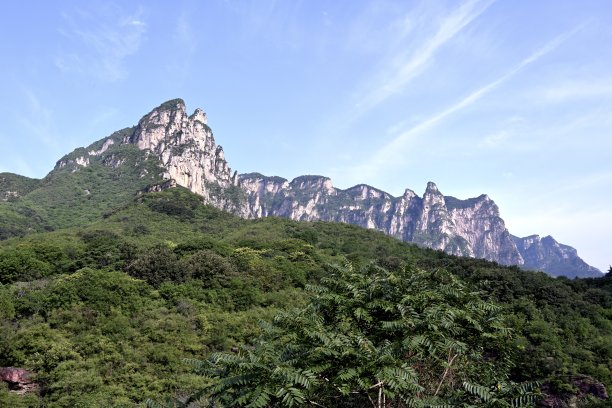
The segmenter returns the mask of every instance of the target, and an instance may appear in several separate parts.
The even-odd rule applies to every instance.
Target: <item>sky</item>
[[[407,187],[422,195],[428,181],[434,181],[442,193],[464,199],[486,193],[496,202],[511,234],[550,236],[577,249],[583,260],[605,272],[612,263],[612,18],[612,2],[605,0],[492,0],[414,1],[298,0],[108,1],[24,1],[4,3],[0,18],[0,170],[38,178],[44,177],[62,155],[137,123],[142,116],[166,100],[183,97],[189,110],[205,109],[217,143],[222,145],[231,167],[240,173],[257,172],[291,179],[304,174],[327,175],[339,189],[366,183],[399,197]]]

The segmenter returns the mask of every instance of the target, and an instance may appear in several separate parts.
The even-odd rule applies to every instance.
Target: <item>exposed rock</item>
[[[74,172],[93,162],[102,162],[106,167],[116,168],[125,164],[125,156],[116,154],[116,145],[134,145],[145,153],[145,159],[153,155],[162,164],[161,178],[169,181],[149,187],[150,191],[156,191],[180,185],[203,197],[204,202],[247,218],[277,216],[303,221],[331,221],[347,223],[382,231],[401,240],[444,251],[455,255],[476,257],[511,265],[519,265],[532,269],[541,269],[554,275],[579,276],[594,276],[600,272],[578,259],[575,249],[557,243],[546,238],[542,240],[520,239],[510,235],[495,203],[486,195],[463,200],[443,195],[434,182],[429,182],[421,198],[408,188],[402,196],[396,197],[368,185],[358,185],[345,190],[335,188],[329,178],[321,176],[300,176],[290,182],[282,177],[268,177],[258,173],[238,175],[230,169],[221,146],[217,146],[203,110],[197,109],[189,117],[182,99],[175,99],[162,104],[143,117],[136,127],[124,129],[94,144],[87,149],[78,149],[58,162],[56,168],[66,168]],[[144,170],[140,177],[155,177]]]
[[[197,109],[191,116],[187,115],[184,101],[177,99],[165,103],[156,108],[141,119],[132,136],[122,142],[135,144],[138,148],[152,152],[158,157],[165,169],[164,178],[176,180],[177,184],[185,187],[209,201],[220,200],[211,192],[210,183],[225,188],[238,185],[237,174],[232,172],[225,158],[222,147],[216,145],[212,132],[208,126],[206,115],[201,109]]]
[[[576,249],[559,243],[549,235],[543,238],[537,235],[532,235],[524,238],[512,237],[520,253],[524,260],[523,266],[527,269],[542,270],[554,276],[583,277],[598,277],[602,276],[599,270],[585,263],[578,255]]]
[[[100,155],[109,149],[115,143],[113,139],[109,138],[104,141],[104,142],[101,147],[97,150],[91,150],[87,153],[91,156],[98,156]]]
[[[156,192],[160,192],[177,186],[177,184],[175,180],[171,179],[161,183],[151,185],[147,187],[142,191],[145,193]]]
[[[506,264],[522,264],[522,259],[506,228],[495,203],[486,195],[466,201],[444,196],[431,181],[421,199],[411,190],[407,190],[402,197],[394,197],[385,192],[367,185],[358,185],[345,190],[334,188],[330,179],[320,176],[301,176],[290,182],[282,178],[266,177],[256,172],[239,176],[241,186],[247,193],[248,201],[246,210],[242,215],[251,218],[271,215],[306,221],[322,220],[348,223],[382,231],[405,241],[412,242],[458,255],[478,257],[496,261]]]
[[[33,381],[33,373],[22,368],[4,367],[0,369],[0,379],[8,384],[9,391],[19,394],[24,394],[28,392],[36,392],[39,388],[38,384]]]

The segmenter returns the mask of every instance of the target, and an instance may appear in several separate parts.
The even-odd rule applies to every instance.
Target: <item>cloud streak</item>
[[[531,99],[535,99],[544,103],[553,103],[574,102],[580,99],[584,99],[608,97],[612,97],[612,78],[609,77],[605,78],[592,78],[588,80],[572,81],[570,80],[558,83],[538,91],[534,92]]]
[[[362,101],[358,108],[357,116],[376,107],[395,94],[399,93],[425,70],[440,49],[448,43],[472,22],[488,9],[494,0],[485,1],[471,0],[464,3],[448,15],[443,18],[436,32],[428,38],[418,47],[411,52],[401,53],[384,65],[392,67],[384,71],[368,88],[371,89],[360,97]],[[403,36],[407,37],[411,30],[403,30]],[[405,20],[408,25],[411,19],[406,17]]]
[[[128,71],[125,66],[126,59],[139,51],[147,30],[147,24],[142,20],[140,11],[128,15],[118,8],[110,8],[94,12],[80,11],[72,13],[62,13],[66,26],[60,29],[60,33],[68,40],[68,47],[57,54],[54,64],[62,71],[72,73],[76,72],[93,76],[108,82],[113,82],[124,79],[128,76]]]
[[[48,148],[57,149],[58,145],[54,132],[52,128],[54,121],[53,113],[49,107],[45,106],[39,97],[32,91],[28,89],[23,89],[23,95],[27,103],[28,112],[27,115],[17,114],[16,118],[21,127],[27,130],[29,134],[36,138],[40,142],[44,144]]]
[[[510,70],[495,80],[485,85],[474,91],[463,99],[453,105],[426,119],[409,129],[401,133],[380,149],[374,155],[364,166],[370,172],[387,166],[391,163],[397,162],[408,143],[421,133],[433,127],[448,117],[472,105],[515,75],[547,54],[553,51],[577,31],[581,27],[560,35],[539,49],[523,60]]]

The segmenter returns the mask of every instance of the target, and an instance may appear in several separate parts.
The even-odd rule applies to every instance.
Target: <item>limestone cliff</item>
[[[276,177],[266,177],[257,173],[240,175],[240,184],[247,194],[247,205],[243,215],[252,218],[271,215],[306,221],[320,220],[348,223],[382,231],[397,238],[457,255],[484,258],[506,264],[522,264],[523,260],[506,228],[495,203],[486,195],[470,200],[460,200],[442,195],[434,183],[429,182],[422,198],[409,189],[400,197],[395,197],[385,192],[367,185],[358,185],[345,190],[334,188],[330,179],[319,176],[303,176],[290,181]]]
[[[330,179],[322,176],[302,176],[290,181],[280,177],[270,177],[257,173],[239,175],[231,170],[225,158],[221,146],[217,146],[203,110],[197,109],[189,117],[182,99],[175,99],[162,104],[143,117],[136,127],[125,129],[84,149],[78,149],[58,162],[56,169],[76,171],[102,159],[105,166],[119,168],[125,164],[125,155],[115,154],[119,146],[136,146],[146,160],[154,158],[160,169],[155,176],[161,180],[145,191],[155,191],[175,185],[180,185],[203,197],[204,201],[219,208],[233,212],[245,218],[276,216],[302,221],[330,221],[347,223],[381,231],[396,238],[457,255],[481,258],[569,276],[599,273],[578,258],[574,249],[557,243],[549,243],[548,237],[536,242],[529,238],[519,239],[510,235],[495,203],[486,195],[463,200],[443,195],[432,181],[428,184],[422,197],[407,189],[399,198],[367,185],[359,185],[343,190],[334,187]],[[153,176],[144,170],[140,177]]]
[[[105,166],[118,168],[126,162],[125,154],[119,154],[121,145],[135,146],[144,153],[144,157],[137,160],[144,161],[152,158],[161,166],[161,174],[155,176],[165,180],[174,180],[176,184],[182,186],[203,197],[205,201],[222,209],[239,212],[238,203],[242,195],[239,191],[237,173],[232,172],[226,160],[221,146],[216,145],[212,130],[208,127],[206,114],[200,109],[196,109],[192,115],[188,115],[183,100],[175,99],[162,104],[141,118],[137,126],[120,131],[85,148],[77,149],[57,162],[55,170],[65,169],[74,172],[89,166],[92,161],[102,160]],[[149,177],[144,172],[140,177]]]
[[[600,271],[584,262],[578,255],[576,249],[569,246],[558,243],[553,237],[549,236],[542,238],[536,234],[528,237],[521,238],[513,236],[516,246],[524,260],[523,266],[528,269],[542,270],[554,276],[583,277],[598,277],[602,276]]]
[[[188,116],[184,102],[180,99],[175,99],[159,106],[141,119],[131,137],[127,138],[122,142],[135,144],[142,150],[149,151],[157,156],[165,169],[164,179],[174,179],[177,184],[185,187],[197,194],[201,195],[208,201],[221,207],[226,208],[226,203],[215,194],[219,188],[226,189],[237,184],[237,172],[233,173],[225,159],[222,147],[216,145],[211,129],[208,127],[206,114],[200,109],[196,109],[192,115]]]

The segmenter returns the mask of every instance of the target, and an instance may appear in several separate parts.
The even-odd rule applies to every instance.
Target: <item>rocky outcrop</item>
[[[142,167],[138,177],[154,180],[144,191],[158,191],[180,185],[203,197],[206,203],[247,218],[277,216],[302,221],[330,221],[347,223],[378,230],[401,240],[463,256],[477,257],[510,265],[519,265],[532,269],[540,269],[555,275],[560,274],[568,276],[599,273],[578,258],[573,248],[558,244],[550,245],[545,238],[536,245],[526,237],[523,241],[510,235],[495,203],[486,195],[465,200],[443,195],[432,181],[428,184],[422,197],[407,189],[401,197],[395,197],[376,188],[363,184],[343,190],[334,187],[330,179],[322,176],[300,176],[291,181],[280,177],[270,177],[257,173],[239,175],[231,170],[224,156],[223,149],[216,144],[205,113],[198,108],[189,117],[184,103],[180,98],[162,104],[143,117],[136,127],[125,129],[95,143],[86,149],[78,149],[60,160],[55,168],[75,172],[94,163],[99,163],[108,168],[125,168],[131,157],[120,150],[122,146],[137,147],[143,162],[153,158],[159,163],[159,170]]]
[[[495,203],[486,195],[470,200],[461,200],[444,196],[433,182],[428,183],[424,196],[418,197],[412,190],[408,190],[399,198],[367,185],[358,185],[345,190],[334,188],[330,179],[322,176],[303,176],[290,181],[276,177],[266,177],[256,172],[239,176],[240,184],[247,194],[247,205],[243,215],[252,218],[272,215],[304,221],[321,220],[348,223],[381,231],[400,239],[458,255],[483,258],[506,264],[522,264],[522,259],[506,228]]]
[[[524,238],[512,237],[524,261],[523,266],[527,269],[542,270],[554,276],[581,277],[602,277],[601,271],[589,265],[578,256],[576,249],[569,246],[558,243],[553,237],[549,236],[542,238],[537,235],[532,235]]]
[[[131,136],[125,138],[123,142],[137,145],[139,149],[149,151],[157,156],[166,170],[162,178],[175,180],[177,184],[185,187],[211,201],[218,199],[211,191],[210,184],[214,184],[223,188],[237,185],[237,172],[232,173],[230,167],[225,159],[222,147],[216,145],[211,129],[208,127],[206,114],[200,109],[196,109],[192,115],[188,117],[184,102],[180,99],[175,99],[161,105],[142,118]]]
[[[2,367],[0,370],[0,380],[8,384],[9,391],[18,394],[24,394],[28,392],[36,392],[39,388],[38,384],[33,379],[33,373],[22,368],[6,367]]]
[[[557,245],[559,252],[548,248],[543,256],[534,257],[531,250],[523,250],[524,245],[510,235],[495,203],[486,195],[465,200],[443,195],[432,181],[421,198],[408,188],[402,196],[396,197],[368,185],[358,185],[345,190],[335,188],[329,178],[321,176],[300,176],[291,181],[278,177],[270,177],[257,173],[238,175],[231,171],[220,146],[216,145],[205,114],[200,108],[188,117],[183,100],[175,99],[161,105],[142,118],[133,133],[123,138],[122,143],[134,144],[140,149],[157,157],[165,170],[162,177],[203,196],[205,202],[247,218],[277,216],[302,221],[330,221],[347,223],[378,230],[405,241],[463,256],[477,257],[510,265],[519,265],[532,269],[542,269],[548,272],[569,275],[597,271],[575,256],[570,256],[572,248]],[[109,141],[101,144],[92,152],[106,151],[110,146]],[[158,184],[152,189],[167,188],[168,184]],[[582,263],[591,270],[584,269]]]

